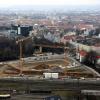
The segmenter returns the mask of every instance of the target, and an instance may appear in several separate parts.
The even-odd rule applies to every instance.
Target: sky
[[[96,5],[100,4],[100,0],[0,0],[0,7],[7,7],[17,5],[76,5],[74,6],[81,5]]]

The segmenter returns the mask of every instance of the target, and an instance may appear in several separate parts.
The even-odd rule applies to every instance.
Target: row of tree
[[[4,61],[18,59],[19,57],[19,46],[20,45],[16,44],[16,39],[11,39],[10,37],[10,39],[6,37],[2,37],[4,36],[0,37],[0,61]],[[26,55],[27,56],[32,54],[33,52],[32,41],[28,41],[28,42],[23,43],[23,56]]]

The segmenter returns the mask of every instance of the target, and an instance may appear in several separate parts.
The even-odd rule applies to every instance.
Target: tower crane
[[[20,71],[20,75],[22,75],[23,69],[23,52],[22,43],[27,40],[32,38],[32,36],[28,37],[22,39],[18,39],[16,42],[16,44],[19,44],[19,50],[20,48],[19,53],[20,51],[19,60]]]
[[[27,41],[29,39],[33,38],[33,36],[30,36],[25,38],[19,39],[16,41],[16,44],[19,44],[19,52],[20,50],[19,61],[20,71],[20,75],[24,74],[22,73],[23,71],[23,50],[22,46],[23,42]],[[65,58],[64,56],[66,62],[66,50],[70,49],[66,46],[52,45],[38,44],[33,44],[33,46],[39,46],[40,48],[40,53],[42,53],[42,47],[55,48],[60,48],[64,49],[64,54]]]

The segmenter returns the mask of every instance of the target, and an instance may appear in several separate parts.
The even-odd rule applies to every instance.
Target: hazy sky
[[[14,5],[95,5],[100,4],[100,0],[0,0],[0,6],[2,7],[6,7]]]

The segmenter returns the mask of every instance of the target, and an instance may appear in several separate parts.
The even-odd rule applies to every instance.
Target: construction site
[[[91,70],[87,69],[85,68],[87,67],[82,67],[84,66],[80,64],[76,62],[75,62],[71,59],[67,57],[68,58],[64,58],[64,53],[63,55],[59,55],[55,54],[56,55],[42,56],[44,55],[40,56],[39,55],[36,57],[23,58],[23,60],[21,60],[6,62],[2,63],[0,66],[1,69],[0,70],[1,77],[6,76],[17,76],[22,75],[33,76],[37,78],[44,78],[43,73],[58,73],[59,75],[59,77],[57,78],[71,77],[75,78],[86,77],[88,78],[97,77]],[[36,59],[37,58],[39,59]]]
[[[68,55],[71,50],[74,51],[76,50],[72,48],[72,49],[65,45],[60,44],[58,45],[50,45],[50,44],[48,45],[44,43],[38,44],[41,42],[32,44],[36,47],[38,47],[39,50],[32,55],[34,56],[28,57],[24,57],[23,54],[23,43],[30,39],[33,39],[33,36],[30,36],[25,38],[19,39],[15,43],[19,45],[19,60],[2,62],[0,64],[0,75],[1,77],[10,76],[33,76],[37,78],[44,78],[48,76],[48,74],[56,73],[57,77],[55,77],[55,74],[51,77],[50,74],[48,78],[78,78],[94,78],[99,76],[95,73],[96,72],[76,61]],[[49,48],[54,49],[52,48],[59,49],[63,49],[63,53],[59,54],[47,52],[43,52],[43,48]]]
[[[20,58],[19,60],[4,62],[0,63],[0,82],[1,90],[2,94],[6,94],[8,93],[12,95],[0,95],[4,97],[5,96],[9,96],[4,98],[10,98],[10,100],[16,100],[14,99],[23,100],[32,100],[46,100],[43,98],[50,97],[48,96],[53,97],[58,98],[56,97],[63,98],[59,100],[65,100],[68,98],[79,98],[81,94],[79,89],[82,88],[82,89],[86,88],[90,88],[95,86],[99,86],[100,85],[95,85],[95,80],[98,76],[99,78],[98,73],[97,73],[86,66],[83,65],[76,61],[66,54],[59,54],[43,53],[39,53],[37,54],[33,54],[36,56],[24,58]],[[91,84],[87,82],[89,81],[90,83],[92,78],[93,80],[94,78],[93,85],[89,85]],[[85,85],[82,84],[87,84]]]

